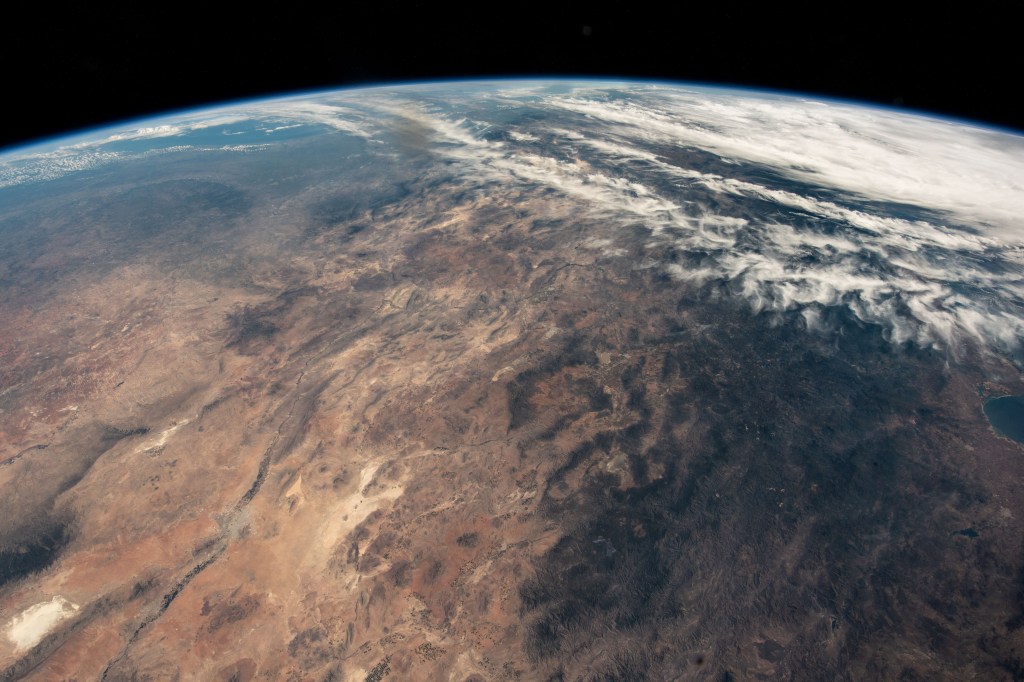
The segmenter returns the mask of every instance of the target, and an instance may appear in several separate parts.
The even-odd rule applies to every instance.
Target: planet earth
[[[7,150],[0,163],[0,678],[51,680],[1022,680],[1024,672],[1024,136],[962,121],[795,95],[658,83],[538,80],[403,85],[321,92],[176,113]]]

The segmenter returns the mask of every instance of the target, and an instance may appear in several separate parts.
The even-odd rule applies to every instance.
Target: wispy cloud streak
[[[475,175],[538,188],[550,188],[579,201],[591,214],[649,228],[653,246],[670,245],[688,258],[661,266],[675,278],[697,286],[722,281],[756,311],[797,312],[811,332],[831,333],[822,310],[841,306],[863,322],[880,325],[894,343],[906,342],[958,352],[968,343],[1002,353],[1018,350],[1024,337],[1024,231],[1014,211],[1024,215],[1023,160],[1005,152],[1020,140],[998,143],[992,132],[930,120],[845,107],[837,113],[806,102],[699,101],[695,96],[667,95],[655,106],[620,100],[611,102],[600,99],[549,97],[544,106],[587,116],[554,125],[554,117],[493,143],[472,134],[475,124],[464,119],[427,118],[437,135],[439,153],[458,160]],[[771,169],[792,180],[783,188],[673,164],[668,149],[684,145]],[[899,217],[883,210],[896,201],[926,217]],[[716,213],[714,197],[733,197],[731,213]],[[836,200],[824,200],[812,189],[823,188]],[[936,215],[949,217],[949,225],[934,220]],[[1019,176],[1003,175],[1020,166]]]

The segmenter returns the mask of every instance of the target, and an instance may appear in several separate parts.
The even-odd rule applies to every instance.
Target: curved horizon
[[[677,88],[696,88],[778,96],[873,109],[911,116],[921,117],[1024,137],[1024,128],[1017,128],[980,119],[951,115],[934,110],[911,107],[862,99],[822,94],[818,92],[765,87],[717,81],[681,80],[589,75],[535,76],[523,75],[437,79],[431,78],[372,82],[272,92],[245,97],[209,101],[196,105],[157,110],[144,114],[111,119],[103,123],[68,129],[55,133],[0,146],[0,158],[30,148],[59,143],[65,139],[109,131],[160,119],[184,116],[260,103],[320,96],[332,93],[393,88],[438,86],[442,85],[523,82],[581,82],[658,85]]]

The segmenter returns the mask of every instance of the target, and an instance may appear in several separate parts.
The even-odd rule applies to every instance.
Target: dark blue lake
[[[987,400],[984,404],[984,411],[988,419],[994,428],[999,434],[1024,444],[1024,396],[1005,396]]]

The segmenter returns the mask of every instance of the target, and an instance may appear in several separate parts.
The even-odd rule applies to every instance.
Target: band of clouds
[[[321,97],[264,102],[143,127],[29,157],[0,159],[0,186],[53,177],[126,159],[126,153],[103,148],[110,142],[181,137],[210,126],[250,121],[265,123],[267,133],[300,125],[317,126],[376,143],[366,152],[394,156],[399,141],[426,134],[433,152],[458,163],[447,168],[473,182],[515,183],[522,189],[552,188],[602,219],[649,229],[652,256],[668,246],[688,256],[681,262],[658,264],[675,279],[697,286],[720,282],[758,311],[796,312],[811,332],[833,333],[827,308],[842,307],[864,322],[879,325],[893,342],[958,351],[972,342],[999,353],[1019,351],[1024,333],[1024,175],[1024,139],[1004,133],[874,109],[797,100],[646,86],[627,89],[629,97],[609,97],[610,89],[591,85],[568,94],[546,94],[543,86],[495,91],[480,100],[450,93],[432,99],[410,89],[359,91]],[[716,173],[674,162],[668,150],[699,149],[723,160]],[[766,169],[789,181],[775,186],[728,175],[729,162]],[[490,120],[495,103],[539,114],[511,125]],[[893,216],[880,207],[887,202],[920,209],[921,218]],[[728,197],[746,209],[730,215],[714,209],[716,197]],[[227,151],[260,151],[266,145],[224,145]],[[151,153],[201,148],[181,144]],[[628,253],[604,243],[605,255]]]
[[[717,101],[710,104],[685,100],[701,114],[691,121],[675,95],[651,109],[628,102],[589,101],[550,96],[542,104],[587,117],[571,128],[557,128],[543,118],[530,129],[510,130],[502,142],[474,137],[472,121],[425,115],[423,121],[434,129],[439,153],[461,162],[472,176],[554,189],[581,202],[594,216],[649,228],[653,246],[669,244],[692,257],[690,263],[660,263],[675,279],[698,285],[724,281],[756,311],[798,312],[808,330],[820,333],[836,333],[824,309],[840,306],[865,323],[879,325],[890,340],[959,353],[969,343],[1003,354],[1020,350],[1024,330],[1024,232],[1014,211],[1024,211],[1024,192],[1015,179],[1024,176],[1024,161],[1011,153],[1018,140],[1000,141],[1003,134],[909,116],[799,102]],[[951,224],[901,218],[820,199],[813,195],[673,165],[655,150],[684,146],[770,166],[800,186],[825,188],[870,202],[894,202],[951,217]],[[701,207],[701,196],[727,195],[781,209],[774,217],[718,215]],[[552,137],[577,153],[550,155]],[[657,188],[653,176],[675,181],[672,192]],[[777,218],[792,215],[791,224]]]
[[[656,88],[627,101],[602,98],[549,97],[547,106],[587,116],[598,127],[642,142],[698,147],[723,157],[764,165],[797,180],[875,199],[908,204],[946,212],[964,224],[996,229],[1004,239],[1024,243],[1024,137],[947,121],[858,106],[812,102],[786,97],[768,97],[689,91],[679,88]]]
[[[189,135],[210,128],[235,124],[263,122],[269,125],[262,132],[269,134],[306,125],[323,126],[351,135],[369,139],[381,128],[356,107],[301,100],[292,100],[236,107],[226,110],[211,110],[176,118],[171,122],[127,128],[101,136],[43,151],[16,151],[0,156],[0,188],[41,181],[53,180],[72,173],[93,169],[113,163],[145,158],[153,155],[186,151],[197,152],[207,151],[250,152],[269,149],[270,143],[209,145],[181,144],[160,144],[180,139],[188,141]],[[119,143],[154,141],[154,147],[132,151],[110,147]]]

